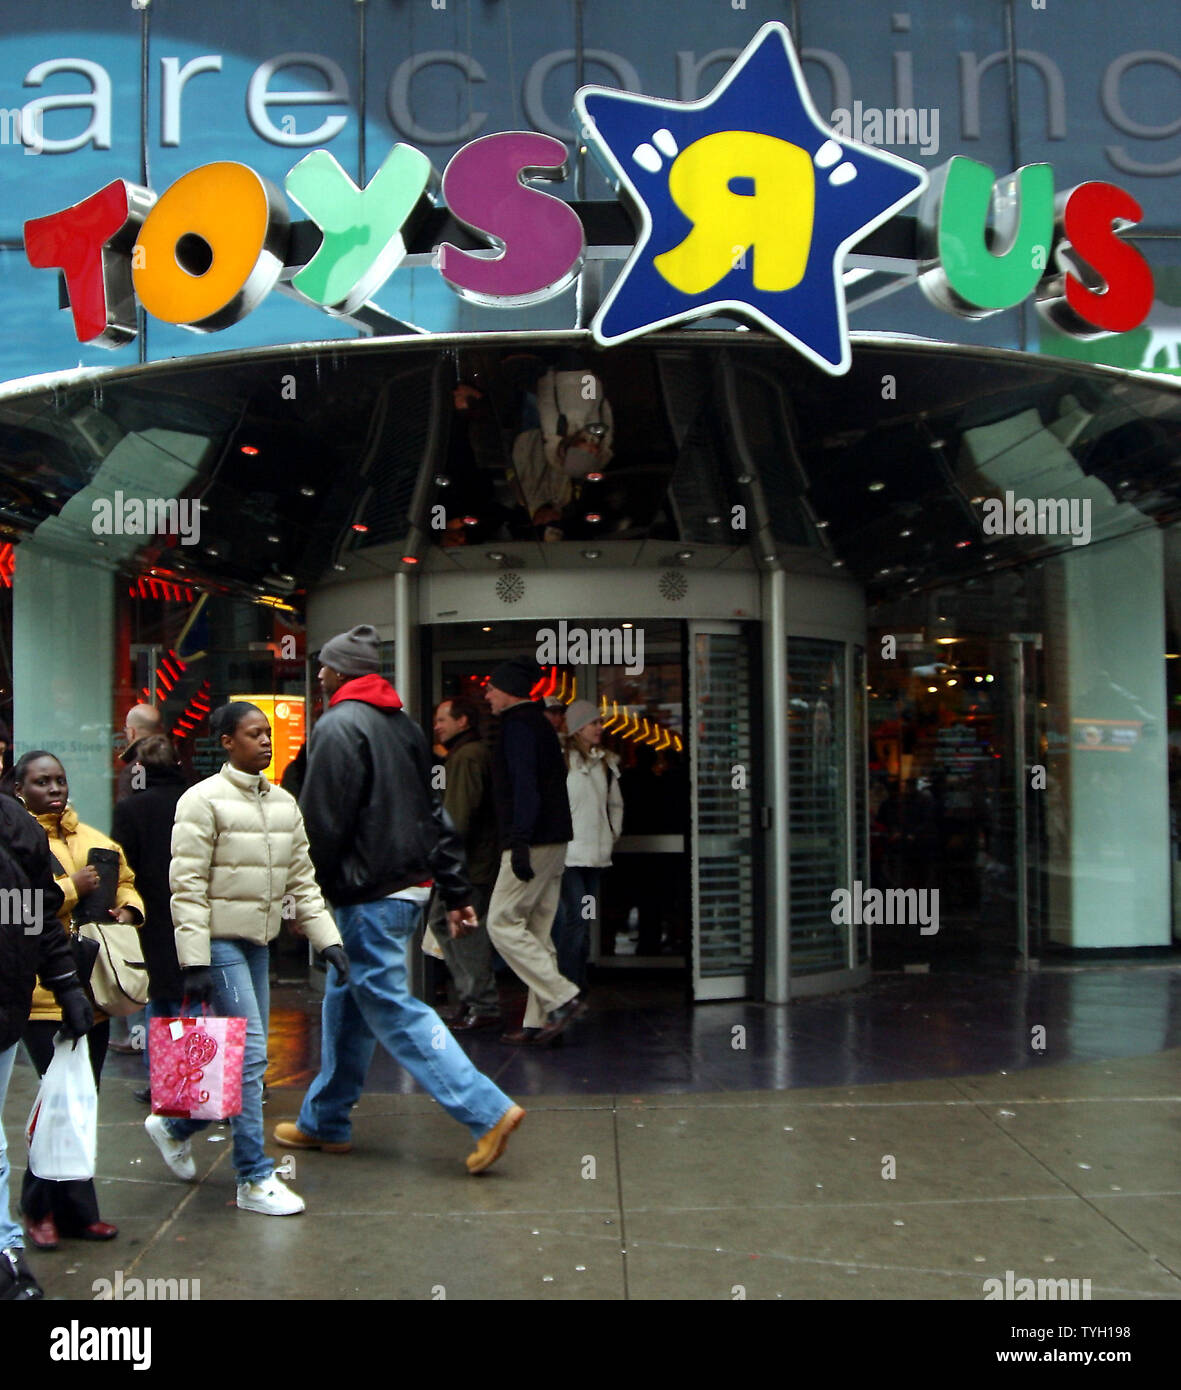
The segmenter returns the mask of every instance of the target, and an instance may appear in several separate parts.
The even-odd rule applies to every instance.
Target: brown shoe
[[[514,1104],[505,1112],[500,1121],[477,1141],[477,1149],[464,1160],[469,1172],[475,1174],[485,1170],[502,1155],[507,1145],[509,1136],[519,1125],[526,1115],[526,1111],[521,1107]]]
[[[52,1250],[58,1248],[59,1236],[53,1215],[51,1213],[39,1220],[26,1220],[25,1227],[26,1233],[31,1244],[36,1248],[42,1250]]]
[[[499,1014],[481,1014],[470,1008],[461,1015],[450,1022],[449,1026],[452,1032],[457,1033],[503,1026],[503,1020]]]
[[[105,1241],[113,1239],[118,1236],[118,1228],[112,1224],[99,1221],[90,1224],[75,1233],[75,1238],[92,1241]]]
[[[348,1141],[327,1141],[301,1131],[294,1122],[281,1122],[273,1129],[273,1137],[279,1143],[288,1148],[311,1150],[319,1150],[331,1154],[347,1154],[352,1150],[352,1144]]]
[[[534,1047],[548,1047],[558,1044],[562,1034],[569,1024],[582,1017],[588,1012],[588,1005],[576,996],[565,1004],[550,1012],[545,1026],[541,1028],[533,1042]]]

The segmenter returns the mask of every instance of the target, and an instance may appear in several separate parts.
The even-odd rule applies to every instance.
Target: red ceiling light
[[[405,555],[401,557],[402,563],[410,565],[414,565],[419,562],[417,557],[409,555]]]
[[[585,475],[588,482],[597,482],[602,481],[604,474],[601,472],[590,472]]]
[[[475,526],[479,524],[479,518],[471,515],[463,516],[463,524],[466,526]]]
[[[368,525],[361,523],[354,523],[351,529],[359,533],[366,533],[369,529]]]
[[[601,514],[591,512],[586,514],[585,518],[588,523],[597,524],[601,522],[602,518]]]
[[[248,445],[244,445],[240,446],[240,453],[249,456],[256,456],[259,454],[259,450],[256,446]]]

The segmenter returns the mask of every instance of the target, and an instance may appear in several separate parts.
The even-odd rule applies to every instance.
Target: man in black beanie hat
[[[500,834],[501,863],[488,911],[487,930],[501,956],[530,989],[522,1028],[502,1035],[502,1041],[516,1045],[549,1046],[586,1007],[580,1002],[578,986],[559,973],[551,933],[560,893],[567,844],[572,837],[566,768],[556,733],[531,694],[542,674],[536,662],[526,657],[503,662],[493,671],[485,696],[493,712],[501,717],[500,738],[493,752],[493,787]]]
[[[321,1035],[321,1067],[304,1100],[297,1121],[279,1123],[273,1135],[284,1146],[345,1154],[351,1147],[351,1112],[361,1095],[377,1041],[457,1120],[468,1127],[477,1147],[465,1160],[469,1173],[481,1172],[502,1155],[510,1135],[526,1113],[474,1066],[432,1009],[409,992],[405,953],[421,920],[433,878],[442,898],[451,932],[457,935],[477,929],[462,842],[431,785],[431,754],[421,727],[403,713],[401,698],[379,674],[379,633],[367,624],[330,639],[321,649],[320,682],[330,702],[308,741],[308,763],[300,799],[317,878],[334,909],[351,969],[346,983],[331,979],[326,984]]]

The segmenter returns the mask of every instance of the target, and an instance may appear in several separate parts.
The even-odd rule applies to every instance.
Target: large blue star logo
[[[928,181],[924,169],[895,155],[836,136],[813,107],[788,30],[778,22],[764,25],[715,89],[701,101],[683,102],[651,98],[599,87],[582,87],[574,101],[582,135],[641,222],[636,246],[591,326],[596,341],[607,346],[662,327],[720,313],[743,317],[781,337],[829,374],[844,373],[850,364],[843,273],[846,251],[923,191]]]

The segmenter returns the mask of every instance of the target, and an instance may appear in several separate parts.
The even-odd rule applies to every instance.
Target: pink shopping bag
[[[152,1018],[149,1031],[150,1081],[153,1113],[172,1117],[219,1120],[242,1113],[241,1089],[246,1029],[246,1019],[207,1016],[199,1018]]]

